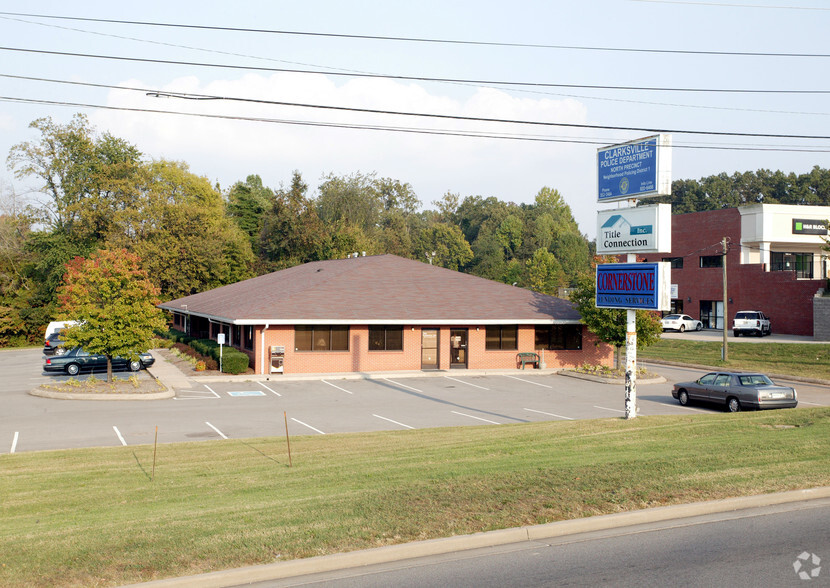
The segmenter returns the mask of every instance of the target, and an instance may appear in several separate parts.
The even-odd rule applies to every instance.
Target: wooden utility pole
[[[722,359],[724,362],[728,361],[728,344],[727,340],[728,324],[728,306],[727,283],[727,237],[724,237],[722,241],[723,253],[723,261],[722,265],[723,279],[723,336]]]

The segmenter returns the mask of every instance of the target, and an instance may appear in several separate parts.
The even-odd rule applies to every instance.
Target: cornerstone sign
[[[661,311],[670,309],[670,264],[666,262],[650,263],[598,264],[596,270],[596,307],[601,308],[617,308],[635,310],[639,309]]]
[[[601,255],[613,255],[631,253],[654,253],[671,251],[671,204],[658,204],[648,206],[599,211],[596,252]]]
[[[671,194],[671,135],[660,134],[604,148],[598,149],[597,156],[598,202],[605,202]]]

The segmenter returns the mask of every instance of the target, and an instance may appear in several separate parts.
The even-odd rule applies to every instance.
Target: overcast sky
[[[584,234],[596,236],[596,148],[671,130],[673,179],[697,179],[714,174],[770,169],[804,174],[814,166],[830,167],[830,43],[830,8],[824,0],[735,0],[720,2],[653,0],[530,0],[312,1],[161,2],[154,0],[132,3],[32,0],[26,3],[5,3],[0,16],[0,153],[5,158],[12,145],[38,137],[27,125],[40,116],[67,123],[75,112],[85,112],[96,128],[132,142],[148,157],[186,161],[193,172],[225,187],[258,173],[268,187],[287,185],[296,169],[313,189],[325,174],[372,173],[410,183],[426,209],[447,192],[529,203],[544,185],[560,190]],[[222,100],[189,100],[148,96],[148,90],[374,110],[545,123],[529,125],[371,113]],[[17,179],[2,165],[0,183],[3,192],[25,193],[37,183]],[[45,16],[145,22],[189,27],[57,19]],[[51,54],[44,51],[126,58],[121,60]],[[432,41],[386,40],[354,36],[423,39]],[[333,73],[375,74],[388,77],[352,77]],[[369,130],[361,127],[393,127],[407,131]],[[750,137],[730,134],[780,135],[784,137]],[[779,92],[714,92],[729,89]],[[147,110],[207,115],[156,114]],[[728,134],[686,134],[681,130]],[[39,16],[12,16],[10,10]]]

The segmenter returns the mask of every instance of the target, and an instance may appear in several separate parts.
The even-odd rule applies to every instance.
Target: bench
[[[530,364],[534,367],[538,369],[539,365],[539,357],[538,353],[528,352],[517,353],[517,363],[521,363],[521,369],[525,369],[525,364]]]

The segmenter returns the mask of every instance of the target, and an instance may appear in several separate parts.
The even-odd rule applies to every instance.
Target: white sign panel
[[[631,253],[671,252],[671,204],[658,204],[654,205],[610,210],[598,211],[597,254],[608,255]]]

